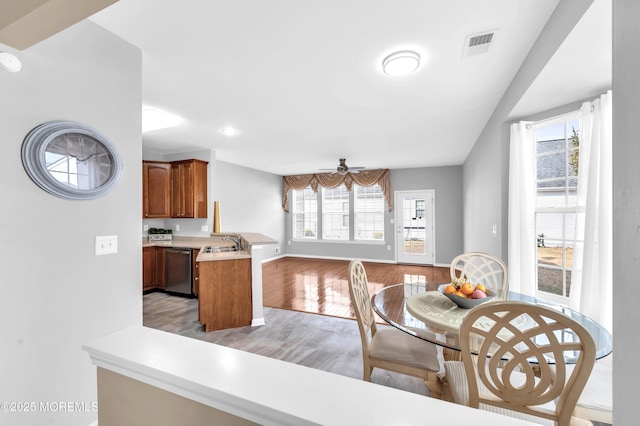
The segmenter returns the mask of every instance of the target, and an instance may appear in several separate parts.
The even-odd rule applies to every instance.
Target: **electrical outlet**
[[[275,247],[275,254],[279,254],[280,252],[280,247],[278,246],[279,247]]]
[[[95,236],[95,256],[101,255],[116,254],[118,251],[118,246],[117,235],[112,236]]]
[[[175,226],[175,231],[178,232],[180,231],[180,226],[181,225],[177,224]]]
[[[143,231],[146,231],[144,232],[148,231],[149,227],[149,225],[148,224],[144,224],[143,227]]]
[[[209,230],[209,229],[208,225],[202,225],[201,228],[201,232],[208,232]]]

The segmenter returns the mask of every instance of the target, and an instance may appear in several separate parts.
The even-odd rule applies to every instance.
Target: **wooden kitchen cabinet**
[[[192,288],[195,295],[199,294],[199,264],[196,260],[200,250],[198,249],[193,249],[192,252]]]
[[[187,160],[171,162],[171,217],[176,218],[207,218],[207,162],[200,160],[192,159]]]
[[[154,247],[143,247],[143,292],[154,288],[155,270],[155,252]]]
[[[154,247],[155,266],[154,273],[154,287],[164,289],[165,287],[165,278],[166,274],[165,267],[165,247]]]
[[[143,161],[143,218],[167,218],[171,217],[170,203],[171,197],[171,164],[166,162],[147,161]]]
[[[246,258],[242,259],[235,259],[199,262],[199,274],[200,278],[198,302],[199,306],[199,321],[205,325],[205,331],[217,330],[251,325],[252,319],[252,292],[251,259]]]
[[[164,290],[165,286],[165,247],[143,247],[143,292],[146,291],[159,288]]]

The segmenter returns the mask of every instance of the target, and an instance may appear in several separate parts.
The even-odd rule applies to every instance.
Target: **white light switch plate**
[[[100,255],[115,254],[118,252],[118,246],[117,235],[112,236],[95,236],[95,254],[96,256]]]

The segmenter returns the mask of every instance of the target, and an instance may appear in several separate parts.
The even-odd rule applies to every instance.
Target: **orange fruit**
[[[460,291],[456,290],[456,291],[451,294],[453,294],[457,296],[459,296],[464,298],[468,297]]]
[[[452,285],[449,285],[445,287],[444,292],[448,294],[455,293],[453,292],[457,291],[456,287]]]
[[[473,285],[469,283],[464,283],[460,288],[460,292],[464,294],[465,296],[469,296],[473,293],[475,289]]]
[[[480,283],[475,286],[476,291],[477,290],[479,290],[485,293],[486,293],[486,287],[482,284]]]

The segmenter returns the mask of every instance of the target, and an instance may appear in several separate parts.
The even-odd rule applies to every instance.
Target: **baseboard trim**
[[[265,263],[279,259],[290,257],[291,258],[321,259],[326,260],[336,260],[349,261],[353,259],[353,257],[322,256],[312,255],[289,254],[285,254],[283,255],[263,260],[263,263]],[[401,264],[394,260],[379,259],[375,259],[357,258],[364,262],[380,263],[389,264]],[[427,266],[449,268],[451,264],[443,264],[437,263],[439,264],[428,265],[430,264],[410,264],[417,266]]]
[[[252,319],[251,326],[253,327],[258,326],[262,326],[266,324],[265,319],[263,318],[255,318],[257,319]]]

